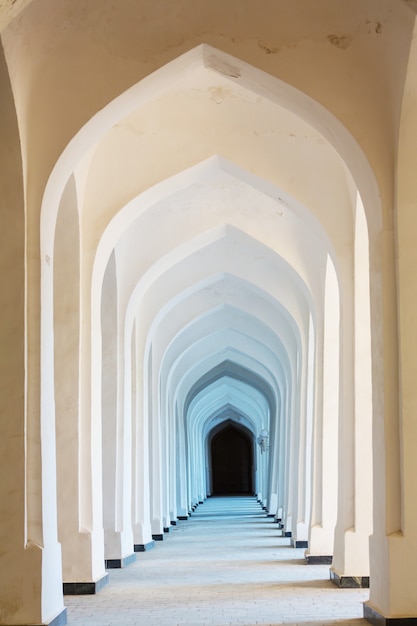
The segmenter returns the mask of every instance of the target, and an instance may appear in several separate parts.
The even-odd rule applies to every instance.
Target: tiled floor
[[[68,609],[68,626],[172,626],[185,624],[190,626],[261,625],[310,625],[370,626],[362,617],[362,604],[368,597],[368,590],[337,589],[329,582],[329,565],[305,565],[304,550],[291,548],[288,539],[280,538],[277,524],[267,517],[253,498],[211,498],[199,507],[188,521],[179,522],[152,551],[138,554],[136,562],[123,570],[110,570],[110,584],[95,596],[67,596],[64,601]]]

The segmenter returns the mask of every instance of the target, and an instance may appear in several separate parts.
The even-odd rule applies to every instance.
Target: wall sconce
[[[265,429],[263,429],[257,439],[257,442],[261,449],[261,453],[267,451],[269,448],[269,431]]]

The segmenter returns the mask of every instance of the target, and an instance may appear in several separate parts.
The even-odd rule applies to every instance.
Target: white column
[[[105,546],[105,558],[108,567],[122,567],[128,565],[133,558],[134,544],[131,517],[131,412],[130,353],[126,356],[128,363],[125,369],[124,338],[124,320],[120,319],[118,308],[118,297],[116,259],[113,253],[109,260],[103,281],[101,311],[102,343],[102,386],[103,446],[103,499]]]
[[[286,456],[285,479],[286,490],[284,508],[284,514],[283,523],[284,527],[283,532],[291,535],[295,532],[296,514],[296,509],[298,482],[298,457],[299,435],[300,396],[302,392],[301,387],[300,375],[302,352],[300,347],[297,357],[297,372],[292,391],[293,395],[291,409],[289,417],[287,421],[286,436]]]
[[[107,581],[104,566],[101,523],[97,528],[98,540],[101,544],[99,551],[94,549],[94,540],[91,528],[87,529],[80,524],[80,488],[83,478],[80,474],[79,459],[80,441],[82,434],[79,417],[80,361],[80,247],[75,182],[71,177],[64,192],[59,209],[55,233],[54,272],[54,339],[55,361],[55,397],[57,440],[58,515],[59,537],[62,546],[63,576],[65,593],[78,593],[88,587],[89,591],[96,591]]]
[[[138,315],[134,324],[132,335],[132,375],[131,379],[132,391],[132,414],[133,418],[132,431],[132,466],[133,470],[132,487],[132,516],[134,547],[136,553],[152,548],[154,544],[152,537],[150,514],[150,486],[149,463],[149,434],[148,421],[145,417],[144,407],[143,349]],[[127,336],[126,341],[130,340]]]
[[[178,401],[174,401],[176,430],[178,439],[176,467],[177,465],[177,509],[179,519],[188,517],[189,513],[188,502],[188,472],[189,472],[187,460],[186,437],[183,417],[179,414]]]
[[[317,349],[317,368],[316,383],[317,389],[314,442],[312,512],[308,551],[306,553],[307,563],[332,563],[334,533],[337,511],[337,473],[339,398],[339,328],[340,324],[339,295],[336,272],[333,264],[328,257],[326,271],[324,303],[323,332],[318,334]]]
[[[311,470],[312,448],[313,411],[314,401],[314,386],[315,340],[313,322],[310,314],[309,321],[307,351],[303,366],[300,419],[299,428],[299,442],[297,451],[298,473],[296,503],[296,524],[294,529],[292,542],[295,547],[308,547],[308,541],[311,501]]]
[[[153,382],[155,374],[153,370],[153,357],[152,352],[153,348],[150,344],[148,351],[147,357],[144,362],[148,361],[144,379],[146,392],[144,397],[145,415],[149,421],[149,450],[150,486],[150,502],[151,526],[153,538],[159,540],[163,539],[163,510],[161,482],[162,478],[161,473],[161,440],[159,414],[154,406],[153,387]]]
[[[370,544],[371,576],[370,600],[365,607],[365,616],[381,619],[395,618],[401,623],[401,618],[417,619],[417,596],[415,592],[415,564],[417,556],[417,512],[416,489],[417,461],[417,431],[416,426],[417,404],[416,364],[417,334],[416,314],[417,310],[416,271],[417,264],[416,221],[417,194],[416,185],[417,115],[417,28],[415,24],[402,100],[397,179],[396,232],[387,223],[384,235],[382,253],[382,268],[372,268],[372,320],[374,328],[378,331],[377,340],[373,340],[373,358],[379,357],[380,367],[373,369],[379,394],[373,397],[374,410],[373,443],[375,452],[373,461],[374,477],[374,526]],[[383,299],[377,280],[382,270]],[[397,311],[398,315],[398,356],[397,351]]]
[[[362,206],[358,197],[356,213],[354,267],[350,270],[350,262],[346,261],[343,265],[341,275],[344,279],[342,318],[342,370],[340,403],[341,409],[339,432],[339,484],[338,517],[336,526],[334,555],[331,576],[335,583],[340,586],[369,586],[369,536],[372,530],[372,456],[371,433],[372,409],[371,399],[369,289],[368,235]],[[349,274],[354,277],[349,281]]]

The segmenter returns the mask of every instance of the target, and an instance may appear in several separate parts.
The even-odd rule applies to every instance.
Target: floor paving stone
[[[290,547],[290,539],[280,537],[278,525],[266,515],[254,498],[242,497],[209,498],[200,505],[188,520],[179,522],[151,551],[138,553],[136,562],[121,570],[109,570],[109,585],[94,596],[65,596],[68,615],[68,626],[227,626],[233,625],[256,626],[275,626],[283,624],[294,626],[370,626],[362,617],[364,601],[369,598],[369,589],[338,589],[329,581],[329,565],[307,565],[304,558],[304,549]]]

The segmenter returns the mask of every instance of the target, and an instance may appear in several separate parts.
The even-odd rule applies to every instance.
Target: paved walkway
[[[66,596],[65,601],[68,611],[68,626],[176,626],[275,625],[370,626],[362,617],[362,604],[368,597],[368,590],[337,589],[329,580],[329,565],[306,565],[303,556],[305,550],[290,548],[288,539],[280,538],[277,524],[267,517],[253,498],[238,497],[234,498],[211,498],[199,507],[188,521],[179,522],[152,551],[137,554],[137,561],[125,569],[109,571],[110,584],[95,596]]]

